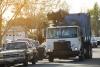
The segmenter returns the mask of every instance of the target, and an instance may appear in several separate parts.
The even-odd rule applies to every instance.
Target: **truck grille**
[[[58,42],[54,42],[54,50],[71,50],[70,41],[56,41]]]

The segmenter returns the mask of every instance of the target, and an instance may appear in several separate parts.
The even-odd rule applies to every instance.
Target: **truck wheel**
[[[54,58],[53,57],[49,57],[48,61],[49,59],[49,62],[53,62],[54,60]]]
[[[80,52],[79,57],[79,61],[83,61],[85,59],[84,52],[85,54],[85,49],[83,48]]]
[[[49,62],[53,62],[54,60],[53,55],[52,57],[52,53],[50,53],[48,58]]]
[[[36,61],[38,60],[34,59],[32,60],[32,64],[36,64]]]
[[[79,61],[83,61],[85,59],[83,55],[79,56]]]

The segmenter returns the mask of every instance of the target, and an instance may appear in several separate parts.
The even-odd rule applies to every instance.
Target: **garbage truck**
[[[92,54],[91,39],[91,28],[90,19],[90,15],[87,13],[76,13],[74,14],[70,14],[66,16],[63,18],[63,22],[59,22],[55,25],[52,25],[46,29],[46,42],[45,40],[46,48],[46,54],[47,52],[49,62],[53,62],[55,58],[62,59],[68,59],[72,57],[76,57],[80,60],[78,61],[82,61],[86,59],[90,59],[92,58]]]

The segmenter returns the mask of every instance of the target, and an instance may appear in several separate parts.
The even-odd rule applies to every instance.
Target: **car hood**
[[[0,53],[4,54],[8,53],[6,54],[14,53],[18,53],[26,51],[24,50],[3,50],[5,51],[1,51]]]

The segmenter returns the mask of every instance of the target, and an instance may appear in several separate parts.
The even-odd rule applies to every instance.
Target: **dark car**
[[[96,37],[91,37],[91,43],[93,48],[97,48],[98,46]]]
[[[35,64],[37,60],[36,54],[37,56],[37,52],[36,48],[32,49],[34,48],[26,42],[15,42],[13,43],[9,43],[4,46],[2,51],[0,53],[0,64],[4,64],[5,66],[9,66],[19,63],[23,63],[23,65],[27,66],[28,64],[28,62],[32,62],[32,64]]]
[[[34,40],[27,38],[23,38],[15,40],[18,41],[27,41],[28,43],[33,45],[34,48],[35,46],[38,52],[38,60],[41,60],[45,58],[46,56],[45,45],[43,44],[40,45],[39,41],[38,40]]]

